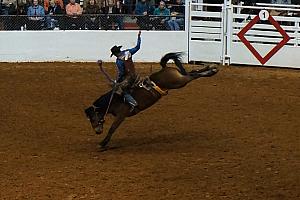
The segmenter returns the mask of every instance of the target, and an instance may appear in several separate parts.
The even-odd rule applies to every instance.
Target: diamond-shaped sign
[[[261,20],[261,18],[258,14],[254,19],[249,22],[237,35],[240,39],[252,53],[260,62],[263,65],[273,56],[290,40],[290,38],[285,31],[286,30],[283,30],[279,23],[270,15],[269,15],[267,19],[279,32],[283,37],[282,41],[275,46],[265,57],[262,57],[253,46],[245,37],[246,32],[249,30],[257,23]]]

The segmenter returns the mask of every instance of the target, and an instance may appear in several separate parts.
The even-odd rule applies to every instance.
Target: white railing
[[[246,36],[248,36],[250,41],[254,43],[276,43],[281,40],[281,36],[274,26],[269,24],[255,24],[252,29],[247,32]],[[291,39],[286,45],[299,46],[299,31],[300,31],[299,27],[300,19],[299,17],[283,16],[272,16],[276,21],[281,24],[281,27],[287,32]],[[249,23],[249,21],[255,17],[256,15],[243,14],[233,13],[233,17],[232,19],[233,23],[232,30],[233,39],[236,43],[237,41],[235,36],[238,32]],[[233,5],[233,8],[249,8],[255,10],[261,10],[262,7],[256,6],[245,6]],[[300,9],[296,9],[282,8],[283,11],[295,12],[296,11],[300,13]],[[274,7],[268,7],[263,3],[263,9],[268,10],[279,9]],[[284,4],[280,6],[285,6]],[[278,5],[280,4],[275,4]]]
[[[292,5],[280,4],[276,4],[262,3],[256,3],[256,6],[265,7],[271,7],[275,8],[279,7],[290,8],[300,8],[300,5]]]
[[[300,12],[299,6],[295,6],[289,7],[291,5],[273,5],[261,4],[256,6],[247,6],[233,5],[233,8],[247,8],[253,10],[257,13],[261,10],[268,10],[285,11],[288,16],[273,16],[274,19],[280,24],[282,29],[287,33],[290,38],[290,40],[265,64],[270,65],[286,67],[300,67],[299,60],[294,57],[295,53],[300,53],[300,49],[299,42],[300,38],[299,36],[300,28],[299,30],[300,18],[298,17],[293,17],[294,13]],[[275,27],[267,22],[260,22],[256,24],[249,30],[245,33],[245,37],[262,56],[262,57],[266,55],[272,48],[282,41],[283,37]],[[233,20],[232,29],[232,40],[231,63],[246,64],[260,64],[257,60],[252,54],[249,50],[245,49],[245,45],[241,42],[237,35],[256,15],[243,14],[233,13],[232,22]],[[285,62],[286,59],[289,62]],[[248,56],[245,56],[248,53]],[[244,57],[240,55],[244,55]]]
[[[263,4],[257,4],[256,6],[232,5],[229,0],[222,4],[192,3],[190,7],[190,23],[189,32],[190,46],[195,47],[189,49],[190,56],[194,54],[193,50],[198,47],[198,60],[207,61],[207,58],[215,58],[219,56],[221,63],[226,64],[241,64],[260,65],[261,63],[239,38],[238,33],[252,20],[257,16],[252,14],[241,14],[243,9],[249,9],[257,13],[262,10],[275,11],[285,11],[285,16],[272,16],[280,25],[290,38],[288,42],[281,48],[269,59],[265,65],[287,67],[293,67],[300,68],[300,57],[294,55],[300,55],[300,17],[295,16],[300,14],[300,5]],[[279,32],[267,19],[266,21],[260,21],[245,32],[244,36],[251,44],[256,51],[263,57],[275,47],[279,43],[283,40],[283,36]],[[214,12],[206,11],[205,7],[217,7],[222,8],[220,12]],[[208,56],[207,52],[215,54]],[[222,52],[221,53],[215,48],[219,48]],[[204,9],[197,10],[199,6]],[[197,16],[199,20],[194,20]],[[205,44],[209,41],[210,45]],[[189,60],[195,57],[191,56]],[[206,47],[205,50],[200,48]],[[211,60],[213,63],[216,59]],[[195,45],[194,41],[198,41]],[[215,44],[219,42],[217,46]]]
[[[192,3],[190,7],[189,16],[190,20],[189,29],[189,61],[197,61],[199,60],[209,62],[209,61],[216,62],[222,62],[226,49],[224,46],[224,27],[225,27],[223,19],[224,19],[223,12],[216,12],[206,11],[206,9],[210,7],[217,8],[221,10],[223,9],[223,4],[218,4],[196,3]],[[205,50],[203,54],[201,50]]]

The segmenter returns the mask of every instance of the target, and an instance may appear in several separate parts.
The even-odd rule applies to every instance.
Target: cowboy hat
[[[112,57],[112,56],[117,54],[121,52],[121,50],[119,50],[123,47],[121,46],[116,46],[116,45],[111,48],[111,53],[110,57]]]

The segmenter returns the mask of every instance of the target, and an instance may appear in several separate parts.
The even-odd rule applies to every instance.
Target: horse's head
[[[96,113],[94,107],[90,107],[85,110],[85,113],[89,120],[91,124],[93,129],[95,130],[96,134],[101,134],[103,131],[103,125],[105,121],[100,117],[98,113]]]

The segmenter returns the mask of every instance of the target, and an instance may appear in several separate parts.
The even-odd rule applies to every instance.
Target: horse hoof
[[[216,73],[220,70],[216,67],[215,67],[211,69],[212,71],[212,72]]]
[[[210,66],[208,70],[202,73],[202,76],[205,77],[209,77],[214,75],[220,70],[215,66],[217,65],[213,65],[211,66]]]
[[[109,141],[110,140],[105,138],[104,140],[100,142],[100,146],[102,147],[106,147],[109,142]]]
[[[99,150],[100,152],[104,152],[110,149],[110,147],[108,146],[103,146],[99,145]]]
[[[100,145],[100,152],[103,152],[108,150],[110,148],[108,146],[104,146],[104,147]]]

